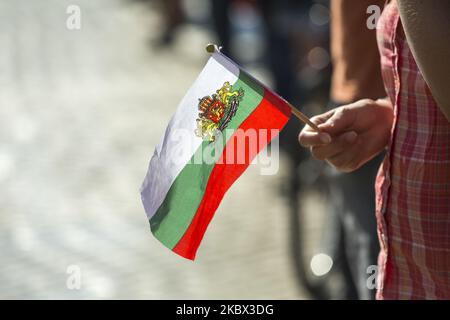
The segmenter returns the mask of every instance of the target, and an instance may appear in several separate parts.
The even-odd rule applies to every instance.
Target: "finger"
[[[350,155],[346,153],[341,153],[331,158],[325,160],[327,161],[327,162],[338,170],[342,172],[344,172],[348,173],[353,171],[357,169],[357,168],[353,159],[355,155]]]
[[[326,122],[326,121],[332,117],[335,111],[336,110],[331,110],[329,111],[324,113],[310,118],[311,122],[312,122],[317,125],[319,125]]]
[[[308,147],[316,145],[320,145],[327,144],[331,142],[331,136],[326,133],[319,133],[314,130],[311,126],[305,124],[305,126],[300,133],[298,139],[300,144],[304,147]],[[310,121],[317,125],[325,122],[332,116],[334,111],[332,110],[325,113],[310,118]]]
[[[354,124],[356,117],[357,111],[346,106],[345,106],[336,110],[330,118],[326,122],[319,124],[319,128],[327,132],[332,135],[338,135],[347,130]]]
[[[354,131],[348,132],[341,135],[336,138],[333,138],[333,140],[330,144],[323,146],[311,146],[311,152],[314,158],[321,160],[323,160],[334,157],[338,154],[342,153],[349,150],[353,144],[357,141],[358,135]]]
[[[299,137],[299,141],[300,145],[304,147],[308,147],[328,144],[332,141],[331,136],[327,133],[323,133],[325,132],[318,133],[314,131],[309,131],[313,129],[311,129],[305,130],[305,129],[300,132]]]
[[[360,165],[360,161],[358,161],[358,155],[360,151],[361,146],[356,142],[351,149],[337,154],[325,160],[339,170],[343,172],[351,172],[359,168]]]

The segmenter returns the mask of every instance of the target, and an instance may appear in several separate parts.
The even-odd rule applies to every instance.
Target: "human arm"
[[[397,0],[401,19],[408,42],[417,64],[422,73],[424,78],[431,90],[433,96],[442,112],[450,123],[450,92],[449,88],[450,82],[450,1],[446,0]]]

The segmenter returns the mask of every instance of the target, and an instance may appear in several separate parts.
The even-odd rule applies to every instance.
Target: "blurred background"
[[[320,251],[324,233],[326,185],[321,180],[322,164],[312,160],[297,145],[297,136],[302,126],[293,120],[280,138],[283,149],[279,173],[274,176],[260,176],[258,166],[252,165],[226,196],[207,232],[195,262],[184,260],[163,247],[151,234],[138,191],[146,172],[149,159],[178,103],[198,74],[208,58],[204,48],[209,41],[223,45],[224,51],[264,82],[309,115],[322,112],[328,101],[330,76],[329,31],[329,2],[324,0],[292,1],[160,0],[78,0],[14,1],[0,0],[0,223],[0,298],[73,299],[294,299],[330,298],[345,285],[339,275],[329,275],[334,260]],[[80,28],[71,29],[66,23],[73,13],[67,11],[69,4],[80,8]],[[72,288],[67,284],[74,268],[81,273],[81,288]],[[322,288],[323,277],[328,277],[326,290]]]

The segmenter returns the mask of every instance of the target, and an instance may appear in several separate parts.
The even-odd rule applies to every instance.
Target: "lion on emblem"
[[[197,129],[195,130],[195,134],[204,140],[212,142],[215,141],[217,131],[222,132],[235,115],[240,102],[244,94],[244,90],[241,88],[238,90],[233,91],[232,87],[229,82],[225,82],[223,86],[214,94],[199,99],[198,110],[199,108],[199,117],[197,120]]]

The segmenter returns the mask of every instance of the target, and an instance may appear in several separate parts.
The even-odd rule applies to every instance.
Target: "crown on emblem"
[[[215,141],[217,131],[223,131],[231,120],[235,115],[240,102],[245,92],[241,89],[233,91],[229,82],[225,82],[222,87],[210,96],[205,96],[198,100],[199,119],[197,117],[197,127],[195,131],[196,135],[210,142]]]
[[[213,102],[213,100],[210,96],[206,96],[201,99],[199,99],[199,106],[198,104],[199,110],[200,112],[205,113],[209,108]]]

